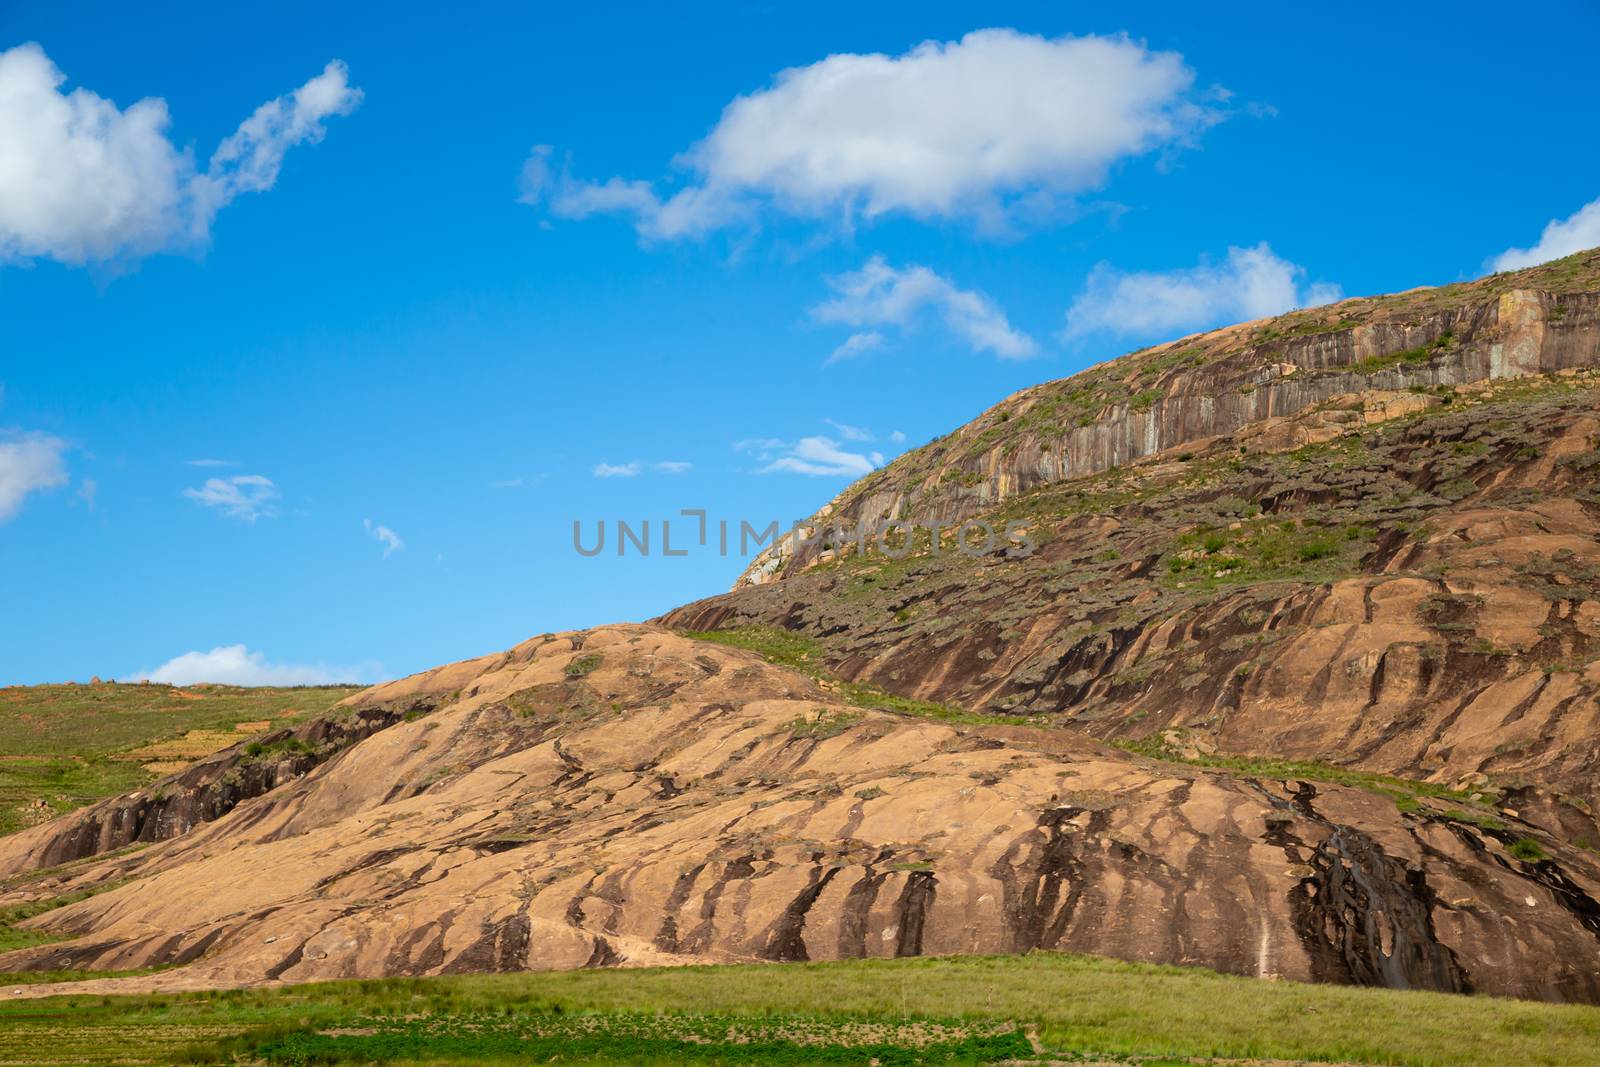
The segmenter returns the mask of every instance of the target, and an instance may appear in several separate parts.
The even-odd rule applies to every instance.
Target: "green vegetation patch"
[[[1455,343],[1453,335],[1447,330],[1442,336],[1430,343],[1391,353],[1369,357],[1353,364],[1351,369],[1359,373],[1368,375],[1403,365],[1418,365],[1427,363],[1437,355],[1450,349]]]
[[[792,669],[825,683],[829,693],[854,706],[912,717],[934,719],[951,723],[1037,725],[1047,722],[1048,718],[981,714],[952,705],[898,696],[871,685],[837,679],[827,670],[822,644],[809,636],[770,626],[746,626],[726,630],[685,632],[683,636],[755,652],[774,664]]]
[[[155,777],[133,760],[112,758],[135,748],[178,738],[190,730],[231,731],[241,722],[271,720],[276,727],[324,715],[339,701],[360,690],[357,686],[245,688],[213,685],[181,686],[103,683],[87,685],[69,684],[0,688],[0,834],[148,784]]]
[[[274,989],[128,997],[64,995],[42,1000],[0,1000],[0,1062],[19,1064],[449,1063],[524,1064],[553,1058],[507,1041],[511,1034],[605,1041],[607,1045],[562,1049],[560,1062],[780,1062],[773,1055],[839,1063],[904,1063],[946,1055],[944,1062],[1027,1060],[1212,1063],[1274,1061],[1476,1067],[1589,1065],[1600,1042],[1600,1008],[1234,977],[1195,968],[1154,966],[1040,951],[1025,956],[953,957],[763,965],[612,969],[346,982]],[[678,1045],[629,1044],[676,1040]],[[1037,1046],[1024,1052],[1019,1037]]]
[[[1550,859],[1550,855],[1538,840],[1530,837],[1523,837],[1511,844],[1508,848],[1509,854],[1519,860],[1531,863],[1537,863]]]
[[[57,936],[34,930],[19,929],[17,925],[24,921],[68,905],[73,904],[119,887],[123,881],[113,881],[83,890],[0,909],[0,953],[60,940]]]
[[[297,737],[287,737],[268,742],[253,741],[246,745],[239,761],[241,765],[255,763],[272,763],[302,755],[315,755],[319,751],[316,745]]]
[[[827,738],[840,734],[861,721],[862,716],[857,713],[838,711],[819,707],[808,716],[797,718],[788,724],[789,731],[798,737]]]
[[[1222,527],[1204,523],[1178,536],[1165,560],[1169,579],[1183,584],[1222,585],[1284,579],[1317,581],[1357,571],[1361,556],[1370,549],[1377,530],[1364,524],[1325,525],[1317,522],[1273,517],[1255,517]]]
[[[1504,825],[1486,802],[1493,790],[1477,791],[1484,799],[1474,800],[1473,795],[1438,784],[1395,777],[1312,761],[1301,761],[1264,757],[1205,755],[1185,757],[1177,746],[1157,738],[1113,741],[1114,745],[1132,753],[1163,761],[1220,770],[1246,777],[1321,782],[1357,788],[1389,797],[1403,814],[1424,811],[1423,798],[1446,800],[1463,805],[1462,809],[1426,809],[1431,813],[1493,830],[1504,830]]]
[[[590,653],[578,657],[569,662],[565,668],[565,675],[570,678],[582,678],[599,668],[603,662],[603,655],[599,653]]]
[[[408,1019],[358,1018],[336,1030],[299,1030],[235,1040],[227,1050],[269,1064],[369,1063],[402,1061],[469,1062],[502,1058],[534,1061],[609,1060],[656,1062],[797,1064],[824,1063],[866,1064],[985,1063],[1032,1056],[1032,1046],[1013,1024],[930,1020],[870,1022],[824,1020],[802,1016],[759,1018],[721,1015],[581,1014],[546,1012],[507,1016],[485,1012]]]

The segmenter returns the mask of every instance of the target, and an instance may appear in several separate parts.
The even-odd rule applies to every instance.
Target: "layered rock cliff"
[[[894,518],[958,523],[1034,487],[1106,471],[1148,456],[1311,410],[1334,399],[1370,391],[1446,390],[1475,383],[1593,366],[1600,343],[1600,249],[1541,266],[1458,285],[1353,300],[1183,338],[1015,394],[959,429],[861,479],[810,519],[811,532],[838,526],[850,533]],[[752,561],[738,584],[757,584],[794,573],[826,554],[831,540],[826,536],[788,536]]]

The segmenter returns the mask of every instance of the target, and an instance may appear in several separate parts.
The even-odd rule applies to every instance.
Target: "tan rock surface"
[[[14,889],[8,900],[119,885],[28,924],[73,939],[0,956],[0,969],[181,967],[149,976],[83,983],[85,990],[157,989],[386,975],[681,962],[814,959],[1061,948],[1255,974],[1600,1000],[1600,946],[1583,906],[1600,887],[1600,871],[1581,855],[1561,854],[1559,873],[1507,858],[1504,841],[1441,817],[1400,817],[1389,799],[1349,788],[1231,777],[1146,762],[1063,730],[950,724],[839,705],[810,679],[727,647],[688,640],[656,627],[621,626],[539,639],[448,673],[460,696],[433,713],[395,722],[307,773],[184,835],[136,852],[90,860]],[[33,866],[44,827],[0,841],[0,871]],[[437,673],[376,688],[355,701],[402,701],[438,684]]]

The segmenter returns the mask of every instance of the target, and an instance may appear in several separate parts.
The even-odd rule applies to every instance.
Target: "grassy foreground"
[[[238,724],[270,722],[274,728],[322,713],[359,687],[244,688],[214,685],[174,686],[104,683],[84,685],[68,684],[0,688],[0,835],[95,801],[139,788],[160,774],[147,768],[168,759],[179,764],[227,745]]]
[[[73,996],[0,1002],[0,1062],[11,1064],[321,1063],[734,1062],[901,1063],[1057,1059],[1134,1063],[1274,1061],[1418,1065],[1593,1065],[1600,1056],[1600,1009],[1492,999],[1241,979],[1197,969],[1147,966],[1072,955],[1038,953],[1023,957],[975,957],[546,973],[338,983],[260,991],[129,997]]]

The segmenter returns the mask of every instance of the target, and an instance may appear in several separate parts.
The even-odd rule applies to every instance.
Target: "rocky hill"
[[[457,673],[437,710],[401,719],[303,776],[161,845],[80,863],[13,884],[11,898],[70,900],[26,924],[51,940],[0,957],[0,969],[112,971],[178,965],[156,974],[79,983],[89,991],[207,986],[346,977],[642,963],[824,959],[1059,948],[1262,975],[1600,1001],[1600,949],[1592,894],[1600,890],[1597,858],[1556,842],[1536,861],[1518,843],[1527,826],[1475,823],[1459,799],[1418,790],[1404,819],[1386,794],[1357,786],[1217,773],[1145,760],[1061,729],[970,723],[868,709],[833,684],[745,651],[641,626],[543,637]],[[34,869],[56,830],[46,825],[0,842],[0,870]],[[426,675],[375,689],[351,705],[441,699]]]
[[[557,635],[363,692],[323,717],[214,755],[150,787],[0,839],[0,971],[90,971],[86,990],[186,988],[344,977],[672,962],[788,960],[1066,949],[1254,975],[1600,1003],[1600,255],[1590,253],[1534,271],[1306,312],[1164,346],[1022,394],[845,491],[827,516],[975,519],[1016,530],[1016,542],[963,552],[956,530],[864,547],[822,538],[772,556],[733,592],[683,607],[654,624]]]
[[[859,480],[813,517],[812,527],[846,526],[905,518],[961,521],[1034,487],[1102,472],[1157,453],[1260,426],[1371,391],[1444,391],[1475,383],[1593,366],[1600,343],[1600,249],[1548,264],[1463,284],[1353,300],[1184,338],[1137,352],[1068,378],[1027,389],[993,407],[968,424]],[[753,561],[740,583],[757,584],[801,569],[827,551],[826,537],[803,543],[788,537]]]

